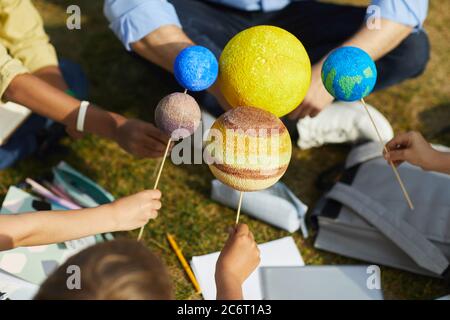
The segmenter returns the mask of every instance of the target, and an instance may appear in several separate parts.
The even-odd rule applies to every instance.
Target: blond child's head
[[[39,300],[50,299],[75,300],[156,300],[173,299],[171,283],[165,266],[160,259],[139,242],[132,240],[115,240],[93,246],[68,259],[66,263],[59,267],[42,285],[35,299]],[[81,274],[80,289],[68,289],[67,280],[72,275],[66,271],[73,265],[78,266]]]

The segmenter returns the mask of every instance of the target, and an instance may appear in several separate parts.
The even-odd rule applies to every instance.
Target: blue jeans
[[[18,161],[19,161],[32,154],[38,150],[40,141],[39,136],[45,136],[46,131],[53,124],[52,120],[33,114],[15,131],[6,144],[0,147],[0,170],[11,166]],[[86,99],[88,95],[88,82],[86,76],[79,65],[64,59],[59,60],[59,66],[66,82],[69,87],[78,99]]]

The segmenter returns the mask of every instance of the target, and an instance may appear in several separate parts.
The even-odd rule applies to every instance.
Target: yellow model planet
[[[292,148],[290,136],[287,129],[281,121],[273,114],[258,108],[250,107],[238,107],[230,110],[217,119],[211,129],[207,145],[205,149],[205,154],[211,171],[215,177],[225,184],[239,191],[254,191],[266,189],[276,183],[284,175],[290,161]]]
[[[309,88],[311,79],[311,64],[307,53],[301,42],[292,34],[281,28],[272,26],[257,26],[245,30],[239,33],[231,39],[222,52],[219,63],[219,84],[222,92],[228,102],[234,107],[243,105],[257,107],[273,113],[278,117],[284,116],[294,110],[303,100]]]

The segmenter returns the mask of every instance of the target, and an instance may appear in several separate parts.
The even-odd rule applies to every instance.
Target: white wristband
[[[76,127],[77,131],[82,132],[84,131],[85,119],[86,118],[87,110],[90,104],[88,101],[82,101],[79,108],[77,122]]]

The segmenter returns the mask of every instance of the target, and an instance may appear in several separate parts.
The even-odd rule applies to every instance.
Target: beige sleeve
[[[12,80],[19,74],[28,73],[28,69],[24,67],[20,61],[11,57],[7,52],[6,48],[0,45],[0,98],[2,98],[7,88]]]
[[[25,67],[31,72],[33,72],[43,67],[50,66],[56,66],[58,63],[56,52],[53,46],[49,43],[49,38],[45,32],[42,19],[39,13],[30,0],[0,0],[0,41],[7,49],[10,55],[16,59],[20,60]]]

